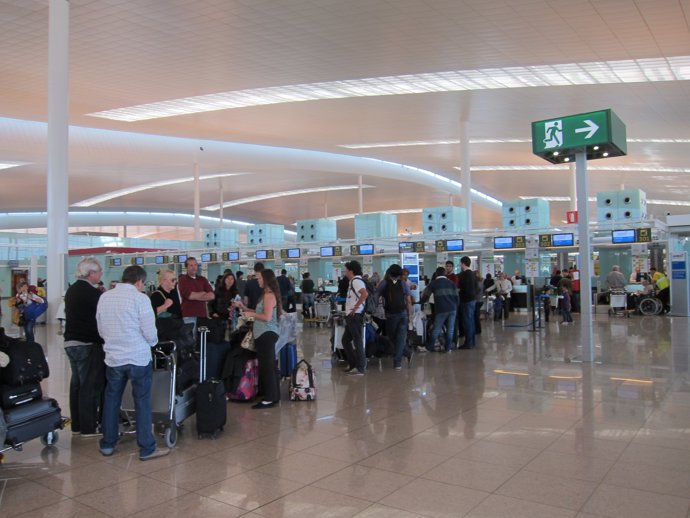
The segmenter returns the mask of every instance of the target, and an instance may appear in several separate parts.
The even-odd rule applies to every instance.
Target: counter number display
[[[424,253],[425,249],[425,243],[422,241],[418,241],[414,242],[411,241],[407,242],[398,242],[399,248],[399,253]]]

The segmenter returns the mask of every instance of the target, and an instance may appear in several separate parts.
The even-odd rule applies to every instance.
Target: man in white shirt
[[[366,359],[363,341],[364,311],[364,304],[368,294],[365,283],[362,279],[362,267],[358,261],[353,260],[345,263],[345,274],[349,281],[345,308],[346,316],[345,320],[346,326],[342,339],[342,343],[348,363],[347,374],[354,376],[362,376],[366,370]]]
[[[497,279],[493,285],[486,290],[487,293],[495,290],[496,298],[494,301],[494,320],[497,321],[503,318],[507,319],[510,306],[510,295],[512,291],[512,284],[504,272],[499,272],[497,275]]]
[[[123,273],[121,282],[112,290],[106,292],[99,299],[96,315],[99,334],[104,340],[107,385],[105,393],[102,425],[103,437],[100,442],[100,452],[105,456],[113,455],[119,436],[118,424],[122,398],[128,379],[131,383],[136,415],[136,433],[140,460],[149,460],[166,455],[171,451],[167,448],[157,449],[155,437],[152,432],[152,406],[151,402],[152,370],[151,348],[158,342],[154,313],[148,297],[143,292],[147,275],[142,267],[134,265],[126,268]]]

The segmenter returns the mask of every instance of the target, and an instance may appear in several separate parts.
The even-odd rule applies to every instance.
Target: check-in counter
[[[527,308],[528,286],[527,284],[520,284],[513,286],[511,294],[511,308]]]

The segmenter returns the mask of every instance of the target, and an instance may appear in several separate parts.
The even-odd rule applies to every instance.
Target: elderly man
[[[185,323],[192,323],[196,332],[196,322],[199,317],[208,317],[208,312],[207,303],[214,300],[215,296],[213,288],[208,280],[203,276],[197,275],[198,269],[198,261],[193,257],[188,257],[185,262],[186,273],[180,276],[178,280],[178,289],[180,294],[183,319]]]
[[[76,267],[76,280],[65,293],[65,314],[64,347],[70,363],[71,374],[69,400],[72,434],[84,437],[92,437],[98,435],[99,413],[102,409],[102,398],[105,385],[105,370],[103,340],[99,334],[96,319],[97,306],[102,292],[96,287],[102,276],[102,267],[94,257],[88,257],[81,260]]]
[[[145,285],[147,275],[145,270],[136,264],[124,269],[121,282],[115,288],[103,294],[99,300],[96,316],[99,332],[105,341],[104,345],[107,383],[105,395],[103,418],[103,437],[100,442],[100,453],[105,456],[112,456],[119,439],[118,425],[123,394],[128,381],[131,383],[136,415],[136,434],[140,460],[145,461],[166,455],[171,451],[167,448],[157,449],[155,437],[152,432],[152,406],[151,395],[153,372],[151,349],[158,341],[155,319],[149,299],[142,291]]]
[[[612,271],[606,276],[606,284],[609,290],[621,290],[625,289],[626,281],[625,277],[620,271],[620,267],[617,265],[612,265]]]
[[[504,318],[507,320],[510,306],[510,295],[512,291],[512,284],[505,273],[500,271],[497,275],[497,279],[493,286],[489,287],[486,292],[495,292],[496,298],[494,301],[494,320],[498,321]]]

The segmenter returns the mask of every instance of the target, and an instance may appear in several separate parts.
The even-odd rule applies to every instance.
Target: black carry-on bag
[[[206,436],[214,438],[223,430],[227,420],[227,403],[225,395],[225,386],[223,382],[214,378],[207,379],[207,341],[208,329],[204,327],[199,327],[200,339],[200,350],[201,350],[199,383],[196,393],[196,408],[197,432],[200,439]]]

